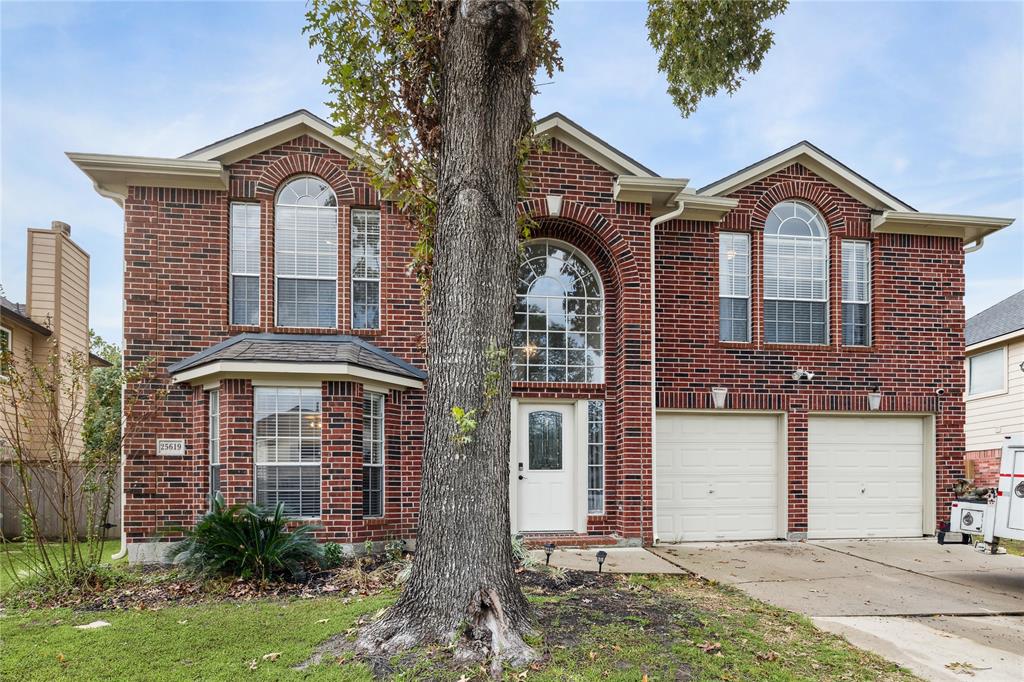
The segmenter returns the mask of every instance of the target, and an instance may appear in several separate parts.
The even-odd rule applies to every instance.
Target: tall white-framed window
[[[0,380],[5,380],[9,373],[11,364],[14,360],[13,355],[13,331],[7,327],[0,327]]]
[[[742,233],[721,232],[719,239],[719,317],[721,341],[750,342],[750,235]]]
[[[363,518],[383,517],[384,511],[384,394],[366,391],[364,394],[363,409]]]
[[[381,238],[381,220],[380,211],[375,209],[353,209],[351,217],[352,317],[352,329],[376,329],[380,327]]]
[[[276,201],[275,219],[276,316],[278,326],[337,328],[337,289],[338,211],[336,196],[327,183],[316,177],[301,177],[288,182],[281,190]]]
[[[221,491],[221,469],[220,444],[220,414],[219,399],[220,391],[215,389],[208,392],[208,448],[209,470],[209,495],[211,508],[216,497]]]
[[[259,324],[260,225],[260,204],[233,202],[230,207],[230,314],[231,324],[255,326]]]
[[[605,404],[603,400],[590,400],[588,404],[587,450],[588,454],[587,486],[588,514],[593,515],[603,514],[605,506]]]
[[[972,355],[967,358],[968,373],[967,380],[967,397],[975,398],[1004,393],[1007,389],[1008,364],[1007,357],[1007,347],[1003,346],[992,350]]]
[[[871,274],[870,261],[870,243],[866,241],[843,240],[842,245],[842,322],[843,344],[849,346],[868,346],[871,342],[870,317]]]
[[[828,233],[823,219],[815,208],[803,201],[789,200],[780,203],[772,209],[765,223],[764,236],[764,307],[765,341],[769,343],[828,344]]]
[[[320,516],[321,478],[321,443],[322,421],[320,388],[256,387],[254,391],[255,453],[255,499],[259,505],[274,508],[279,502],[284,504],[285,513],[292,517],[315,518]]]
[[[603,383],[604,318],[603,293],[598,274],[588,259],[577,250],[561,242],[539,240],[528,242],[524,248],[524,257],[519,269],[513,335],[513,379],[518,381]]]

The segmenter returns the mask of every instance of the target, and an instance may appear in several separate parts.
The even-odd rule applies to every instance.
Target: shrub
[[[324,568],[335,568],[341,565],[344,559],[344,550],[341,544],[329,542],[321,546],[321,554],[320,565]]]
[[[172,557],[180,560],[185,568],[199,574],[224,574],[263,581],[284,576],[294,579],[303,577],[305,563],[320,558],[320,549],[313,535],[314,526],[300,525],[289,532],[287,528],[288,518],[284,515],[283,504],[279,503],[273,511],[251,504],[226,506],[219,494],[214,501],[213,510],[202,517],[194,529],[187,532],[185,540],[177,544],[172,552]]]

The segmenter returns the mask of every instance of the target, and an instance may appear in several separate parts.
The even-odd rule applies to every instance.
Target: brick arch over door
[[[290,154],[275,161],[264,169],[255,183],[254,196],[265,199],[272,199],[280,187],[292,176],[311,175],[319,177],[328,183],[336,194],[339,204],[352,203],[356,198],[356,192],[344,169],[322,157],[305,154]]]

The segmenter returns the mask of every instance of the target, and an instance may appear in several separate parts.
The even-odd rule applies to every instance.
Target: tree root
[[[295,667],[301,670],[347,654],[368,663],[378,678],[392,673],[390,661],[392,657],[420,646],[442,644],[452,649],[452,661],[458,665],[490,662],[490,674],[498,680],[505,666],[516,668],[528,665],[539,659],[539,655],[523,638],[524,632],[520,632],[508,622],[497,592],[492,589],[482,589],[471,602],[464,622],[459,626],[432,629],[426,625],[423,615],[402,613],[397,606],[384,613],[380,619],[363,627],[354,641],[343,634],[336,635],[320,645],[307,660]]]

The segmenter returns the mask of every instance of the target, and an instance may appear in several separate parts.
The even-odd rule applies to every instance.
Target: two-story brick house
[[[551,144],[528,160],[530,188],[520,207],[537,221],[520,269],[512,355],[514,387],[510,498],[513,531],[587,544],[647,544],[657,541],[823,537],[911,536],[931,533],[951,481],[961,475],[963,448],[963,247],[1012,222],[1001,219],[919,213],[805,141],[697,191],[683,179],[661,177],[557,113],[537,123]],[[119,202],[125,213],[125,354],[129,366],[153,355],[174,387],[162,415],[126,446],[124,524],[130,557],[145,559],[206,510],[213,489],[232,501],[284,502],[291,513],[319,521],[324,539],[351,544],[416,536],[425,376],[419,289],[408,268],[417,230],[391,203],[379,197],[353,162],[353,145],[315,115],[299,111],[173,160],[69,153],[102,194]],[[184,439],[185,449],[157,448],[157,439]]]

